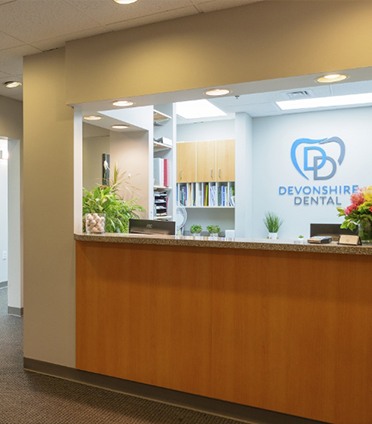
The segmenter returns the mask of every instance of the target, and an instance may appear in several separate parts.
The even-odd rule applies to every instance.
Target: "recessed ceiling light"
[[[119,101],[114,101],[113,104],[114,106],[121,107],[128,107],[133,105],[134,103],[132,101],[124,100],[117,100]]]
[[[359,94],[356,94],[316,98],[310,98],[294,100],[283,101],[275,102],[281,110],[294,110],[303,109],[322,108],[326,107],[347,106],[355,106],[359,105],[372,104],[372,93],[363,93]]]
[[[6,81],[8,82],[4,82],[3,85],[7,88],[16,88],[23,85],[22,84],[20,81]]]
[[[84,120],[91,121],[97,121],[102,119],[102,117],[97,115],[86,115],[88,116],[84,116]]]
[[[336,74],[330,74],[324,75],[316,79],[317,82],[320,83],[332,83],[342,81],[348,78],[348,76],[347,75],[335,73]]]
[[[215,117],[222,116],[227,116],[222,110],[215,106],[207,100],[203,99],[202,100],[179,102],[176,103],[176,113],[186,119]]]
[[[116,124],[114,125],[112,125],[111,128],[114,129],[126,129],[130,127],[128,125]]]
[[[129,4],[134,3],[138,0],[115,0],[113,1],[119,4]]]
[[[215,88],[216,89],[211,89],[205,92],[206,95],[215,97],[220,96],[222,96],[230,93],[231,92],[227,89]]]

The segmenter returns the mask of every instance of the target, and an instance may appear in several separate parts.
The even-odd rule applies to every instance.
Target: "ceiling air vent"
[[[300,99],[307,98],[311,97],[311,93],[309,91],[303,90],[297,90],[299,91],[295,91],[287,93],[289,99],[294,100]]]

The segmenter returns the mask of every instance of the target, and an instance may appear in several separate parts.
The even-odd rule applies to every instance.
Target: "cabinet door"
[[[201,142],[197,142],[197,182],[207,182],[216,181],[217,176],[215,166],[215,141],[205,141]]]
[[[196,154],[197,150],[196,143],[192,142],[181,142],[177,144],[177,182],[192,182],[196,181]]]
[[[235,181],[235,140],[220,140],[215,142],[216,153],[216,176],[215,180],[227,182],[228,181]]]

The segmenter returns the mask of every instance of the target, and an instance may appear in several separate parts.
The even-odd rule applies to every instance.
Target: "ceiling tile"
[[[1,11],[0,16],[0,27],[2,31],[22,41],[28,42],[55,37],[75,31],[77,28],[82,29],[92,28],[97,26],[97,22],[63,0],[17,0],[16,2],[6,4],[0,7]]]
[[[89,37],[94,35],[112,31],[113,29],[99,26],[93,28],[80,31],[76,31],[72,32],[67,35],[58,36],[32,42],[31,45],[43,51],[49,50],[51,49],[63,47],[67,41],[71,41],[77,39]]]
[[[155,0],[139,2],[134,4],[126,5],[120,5],[111,0],[104,2],[101,0],[65,0],[91,18],[103,25],[107,25],[121,21],[121,22],[130,21],[148,16],[154,16],[154,15],[188,7],[195,9],[190,0]]]
[[[193,7],[188,7],[180,9],[176,9],[160,13],[156,13],[151,15],[144,16],[125,21],[117,22],[107,26],[112,30],[117,30],[145,25],[150,23],[154,23],[168,20],[175,19],[181,17],[193,15],[199,12]]]
[[[30,46],[20,46],[22,47],[17,47],[10,49],[1,51],[0,60],[0,71],[7,73],[11,75],[17,74],[22,75],[23,69],[23,56],[40,53],[40,50]]]
[[[5,33],[0,31],[0,50],[6,49],[22,45],[24,43],[20,41]]]

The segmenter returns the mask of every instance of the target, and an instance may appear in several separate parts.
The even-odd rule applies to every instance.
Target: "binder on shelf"
[[[154,158],[153,160],[154,180],[154,185],[157,186],[163,186],[164,176],[164,168],[163,159],[161,158]]]
[[[166,187],[170,186],[169,185],[169,164],[168,159],[163,159],[163,185]]]
[[[170,172],[169,171],[169,163],[168,159],[158,158],[154,158],[153,160],[154,178],[154,185],[157,186],[164,187],[168,187],[169,185]]]

